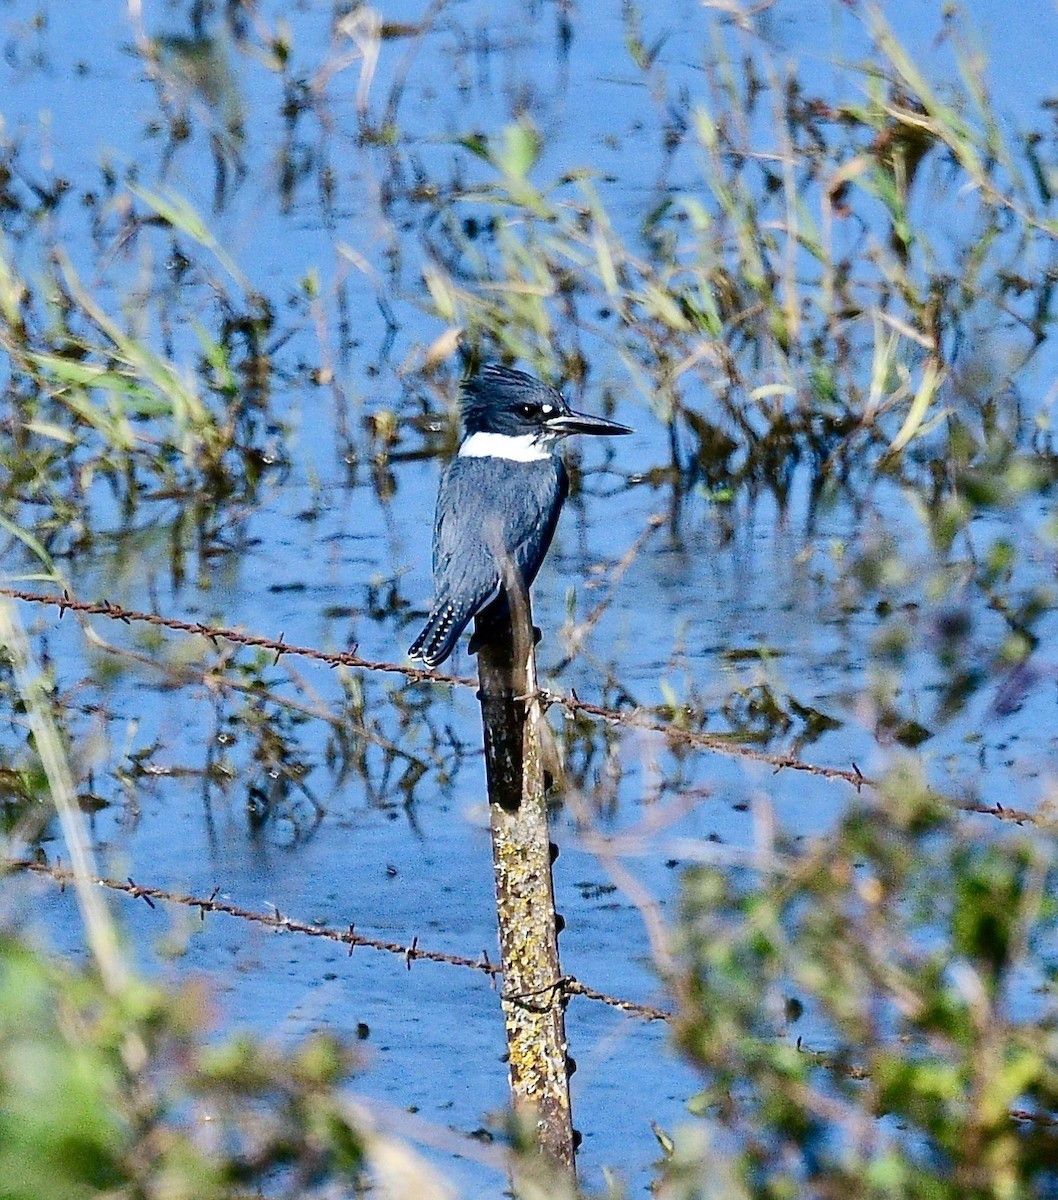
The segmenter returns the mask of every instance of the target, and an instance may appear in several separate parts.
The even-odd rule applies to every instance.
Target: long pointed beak
[[[632,434],[632,429],[616,422],[582,413],[572,411],[546,419],[545,425],[550,432],[562,436],[580,434],[610,436]]]

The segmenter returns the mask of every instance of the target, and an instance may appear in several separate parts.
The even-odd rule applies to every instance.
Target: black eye
[[[533,418],[539,416],[540,411],[537,405],[526,403],[519,406],[520,415],[526,418]]]

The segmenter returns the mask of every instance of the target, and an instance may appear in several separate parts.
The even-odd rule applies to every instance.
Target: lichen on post
[[[528,594],[514,585],[507,590],[516,599],[507,607],[496,606],[477,620],[475,638],[477,652],[491,827],[503,987],[501,996],[507,1034],[512,1102],[516,1115],[534,1125],[539,1147],[552,1163],[574,1175],[574,1147],[564,1015],[566,1001],[557,945],[558,926],[552,879],[552,849],[549,834],[540,737],[541,709],[537,696],[534,644]]]

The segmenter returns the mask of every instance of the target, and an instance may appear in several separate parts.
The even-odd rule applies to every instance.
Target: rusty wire
[[[207,912],[215,912],[283,932],[296,933],[348,945],[350,957],[357,945],[402,957],[409,971],[417,959],[473,970],[488,976],[494,987],[501,973],[498,965],[490,961],[485,951],[476,959],[420,947],[416,936],[408,945],[370,937],[357,933],[352,923],[344,930],[299,921],[286,916],[277,909],[267,912],[246,909],[220,898],[216,888],[207,896],[196,896],[138,884],[130,878],[124,881],[92,876],[94,884],[144,900],[152,910],[158,900],[198,910],[203,921]],[[578,995],[648,1022],[674,1020],[673,1012],[596,990],[573,976],[565,975],[553,984],[568,996]],[[74,872],[57,864],[25,859],[7,859],[0,864],[8,870],[23,870],[48,878],[62,886],[74,880]],[[870,1078],[871,1072],[861,1065],[836,1060],[827,1054],[805,1047],[799,1037],[796,1048],[823,1068],[859,1079]],[[1058,1118],[1038,1111],[1018,1108],[1010,1110],[1010,1118],[1021,1122],[1046,1125],[1058,1125]]]
[[[294,655],[337,667],[344,667],[400,675],[414,682],[440,683],[455,687],[477,688],[477,680],[398,663],[365,659],[353,650],[333,652],[287,643],[282,633],[276,638],[227,627],[209,625],[126,608],[108,601],[78,601],[65,593],[61,596],[0,586],[0,596],[59,608],[60,618],[67,610],[87,615],[99,615],[128,624],[135,622],[205,637],[215,644],[222,640],[232,644],[273,650],[277,664],[282,655]],[[827,780],[845,782],[857,790],[876,787],[878,782],[864,774],[855,763],[849,768],[810,763],[789,754],[769,753],[725,738],[660,720],[642,709],[618,710],[583,701],[573,691],[568,695],[541,689],[539,698],[544,707],[557,706],[571,716],[580,715],[621,727],[656,734],[674,743],[772,767],[773,771],[793,770]],[[995,804],[971,800],[955,802],[955,807],[966,812],[991,816],[997,819],[1053,829],[1056,823],[1043,815]]]
[[[0,596],[58,608],[61,616],[67,611],[102,616],[128,624],[135,622],[205,637],[215,644],[221,641],[273,651],[277,661],[286,654],[321,662],[331,667],[346,667],[400,675],[414,682],[442,683],[451,686],[477,688],[477,680],[398,663],[365,659],[353,650],[333,652],[287,643],[282,633],[276,638],[229,627],[209,625],[126,608],[108,601],[79,601],[66,594],[58,596],[0,586]],[[582,701],[573,693],[567,695],[541,689],[539,698],[545,707],[558,706],[572,716],[581,715],[629,728],[661,735],[668,740],[724,755],[770,766],[777,772],[788,768],[826,779],[846,782],[857,789],[875,784],[854,765],[849,769],[808,763],[792,755],[769,753],[713,735],[661,721],[640,710],[618,710]]]
[[[403,958],[409,971],[414,961],[421,960],[469,969],[488,976],[494,985],[502,976],[499,965],[490,960],[486,951],[476,958],[420,947],[417,935],[407,945],[357,933],[354,923],[343,929],[293,919],[274,908],[268,912],[244,908],[220,897],[220,889],[216,888],[207,895],[194,895],[136,883],[133,879],[120,880],[92,875],[91,883],[142,900],[153,910],[158,900],[198,911],[203,921],[207,912],[218,913],[279,931],[323,939],[348,946],[350,957],[357,947],[364,947]],[[567,995],[578,995],[648,1021],[669,1020],[673,1015],[662,1009],[605,993],[589,986],[572,976],[564,976],[552,985]],[[7,859],[1,864],[8,870],[27,871],[50,879],[63,887],[75,880],[75,873],[62,865],[27,859]]]

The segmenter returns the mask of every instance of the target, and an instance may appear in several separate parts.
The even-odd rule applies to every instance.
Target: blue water
[[[656,144],[649,86],[628,59],[619,4],[585,3],[568,13],[572,40],[561,42],[558,5],[447,4],[420,43],[401,37],[384,44],[369,95],[374,119],[409,61],[397,117],[403,169],[392,176],[387,148],[357,143],[359,62],[348,63],[288,129],[280,74],[222,35],[230,111],[241,111],[245,141],[231,157],[221,206],[208,132],[219,120],[193,88],[165,95],[190,113],[190,136],[169,155],[157,131],[158,92],[131,50],[135,33],[122,6],[51,4],[39,36],[18,34],[37,6],[11,2],[2,8],[4,129],[46,178],[60,173],[86,190],[104,161],[153,190],[169,187],[192,200],[252,285],[295,310],[305,276],[319,272],[327,347],[361,447],[363,418],[384,408],[410,412],[421,397],[404,382],[441,325],[422,310],[425,215],[402,194],[380,209],[378,192],[420,163],[443,178],[457,160],[467,183],[489,179],[488,169],[452,144],[467,131],[495,132],[526,111],[545,137],[540,179],[589,164],[623,232],[633,231],[664,189],[692,176],[688,149],[666,163]],[[1030,808],[1045,795],[1056,764],[1051,673],[1045,650],[1020,706],[997,717],[992,686],[944,725],[935,718],[940,672],[931,651],[938,563],[911,495],[877,479],[813,512],[805,469],[796,472],[785,512],[767,495],[717,502],[692,491],[676,525],[660,529],[632,562],[580,655],[559,673],[568,611],[583,620],[651,512],[669,513],[667,488],[622,480],[667,460],[667,436],[606,335],[587,330],[591,375],[583,407],[596,408],[604,384],[637,434],[612,447],[584,446],[585,491],[570,504],[534,595],[544,685],[608,701],[615,677],[643,704],[694,700],[722,730],[721,709],[737,691],[762,684],[830,715],[838,727],[801,746],[797,724],[770,748],[874,775],[903,752],[878,737],[872,693],[886,690],[874,649],[887,626],[878,597],[899,605],[914,639],[893,696],[902,712],[935,730],[918,754],[937,785]],[[427,767],[409,802],[378,745],[367,745],[367,772],[327,766],[328,725],[312,719],[297,732],[307,794],[291,786],[257,826],[247,818],[250,785],[270,786],[243,730],[218,742],[238,697],[91,649],[76,623],[32,610],[67,688],[82,682],[102,711],[79,750],[108,806],[92,818],[98,858],[105,873],[263,909],[472,957],[496,946],[476,704],[471,690],[431,692],[428,718],[467,749],[433,745],[421,718],[401,726],[401,703],[421,702],[424,689],[387,678],[364,680],[367,719]],[[268,473],[258,501],[224,532],[220,552],[202,558],[188,539],[183,580],[174,579],[168,538],[176,503],[142,509],[129,529],[103,493],[95,511],[114,536],[63,567],[79,595],[235,626],[298,643],[399,661],[429,598],[429,533],[439,461],[430,457],[393,459],[391,497],[379,498],[366,451],[352,468],[339,460],[335,394],[309,379],[323,352],[309,312],[277,355],[276,406],[289,427],[290,470]],[[186,912],[115,900],[131,953],[149,972],[205,975],[216,999],[216,1029],[248,1026],[283,1041],[321,1027],[351,1037],[359,1022],[369,1027],[357,1090],[466,1133],[503,1108],[507,1094],[498,998],[479,974],[342,947]],[[556,817],[563,967],[602,991],[664,1005],[640,911],[590,847],[590,833],[642,832],[624,864],[667,916],[673,914],[681,865],[717,844],[736,855],[759,837],[761,808],[798,835],[825,833],[853,795],[845,785],[711,754],[678,758],[657,734],[622,729],[584,765],[580,749],[571,754],[571,799]],[[610,1166],[641,1196],[658,1148],[649,1124],[678,1125],[698,1082],[667,1045],[665,1029],[574,998],[568,1016],[584,1180],[595,1185]],[[7,229],[19,262],[31,274],[42,239],[54,235],[105,305],[136,284],[150,325],[164,298],[177,318],[170,334],[177,359],[196,353],[187,321],[214,304],[203,278],[175,282],[168,234],[145,232],[130,250],[90,241],[88,209],[65,203],[30,235]],[[990,51],[989,83],[1010,122],[1033,121],[1052,83],[1057,13],[1044,8],[1021,27],[982,4],[967,7]],[[809,83],[825,91],[839,60],[856,62],[865,52],[860,24],[841,5],[785,4],[768,12],[767,34]],[[665,34],[653,83],[661,93],[701,87],[707,16],[698,4],[681,3],[644,17],[645,44]],[[1036,548],[1018,564],[1015,592],[1048,583],[1054,572],[1046,502],[1034,500],[974,522],[981,546],[1002,535]],[[262,5],[260,23],[290,22],[292,76],[310,76],[327,53],[331,5]],[[344,697],[337,674],[289,656],[263,671],[281,695],[334,714]],[[887,16],[930,72],[951,74],[952,56],[925,5],[887,6]],[[100,637],[160,660],[210,661],[213,650],[174,636],[160,652],[136,628],[91,618]],[[70,896],[30,884],[35,919],[59,946],[80,945]],[[892,538],[909,571],[869,590],[849,566]],[[484,1168],[431,1153],[469,1195],[498,1196],[503,1181]],[[115,775],[130,755],[158,743],[150,762],[175,774],[122,789]],[[1004,633],[999,616],[976,610],[970,650],[987,659]],[[286,206],[279,199],[281,146],[307,168]],[[178,12],[148,12],[150,33],[188,33]],[[947,605],[964,603],[965,552],[956,551]],[[336,176],[334,209],[321,203],[316,169],[328,161]],[[232,764],[231,782],[207,782],[202,772],[218,756]],[[387,21],[419,21],[421,5],[387,5]],[[1041,404],[1055,363],[1041,353],[1036,370]],[[1046,648],[1058,632],[1051,608],[1035,630]],[[351,323],[343,338],[336,313],[343,289]],[[377,296],[382,293],[397,321],[391,338]],[[474,663],[460,650],[453,669],[470,675]]]

